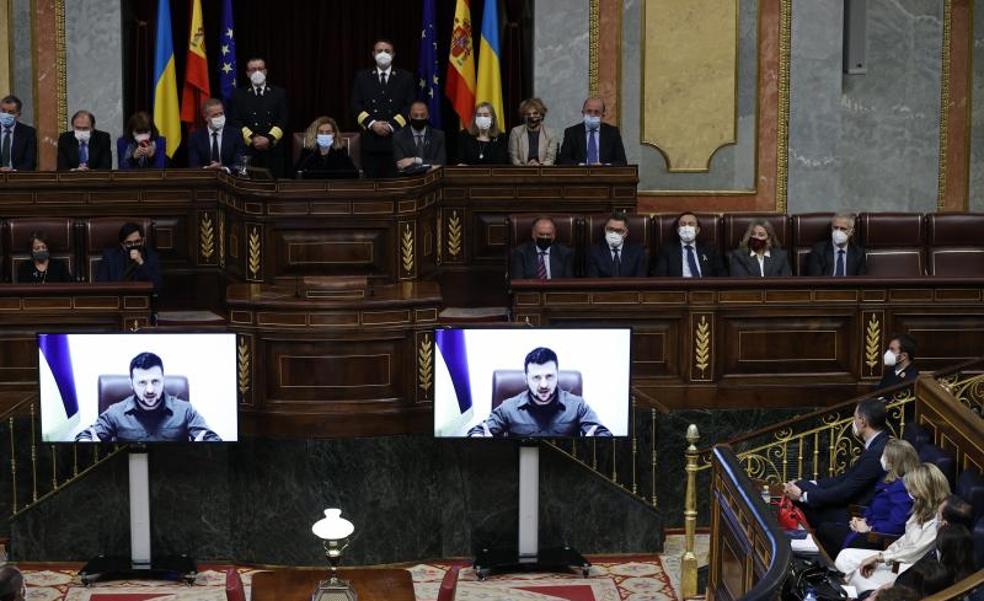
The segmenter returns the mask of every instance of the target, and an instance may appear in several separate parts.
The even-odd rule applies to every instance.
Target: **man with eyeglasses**
[[[586,270],[587,277],[646,277],[648,269],[648,260],[643,245],[628,243],[629,231],[627,218],[622,214],[614,214],[606,221],[604,230],[605,234],[604,238],[591,247]]]

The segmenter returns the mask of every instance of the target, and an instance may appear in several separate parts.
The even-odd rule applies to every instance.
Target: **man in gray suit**
[[[397,168],[401,173],[410,174],[425,170],[429,166],[446,165],[445,135],[443,131],[435,129],[429,125],[429,113],[427,104],[418,100],[412,104],[409,111],[410,127],[403,128],[394,134],[393,141],[394,157]]]
[[[510,264],[510,278],[517,279],[542,279],[542,280],[573,277],[573,266],[574,254],[572,249],[556,241],[556,224],[550,217],[540,217],[533,223],[531,239],[513,249]]]

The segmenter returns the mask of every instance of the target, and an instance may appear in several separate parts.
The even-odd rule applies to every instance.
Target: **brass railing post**
[[[687,427],[686,438],[689,444],[686,451],[686,491],[684,516],[685,520],[685,549],[681,563],[681,598],[686,599],[697,595],[697,575],[698,567],[695,552],[695,539],[697,515],[696,480],[699,453],[696,444],[699,439],[699,432],[695,423]]]

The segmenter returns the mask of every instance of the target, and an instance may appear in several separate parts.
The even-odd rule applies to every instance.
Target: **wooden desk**
[[[251,601],[308,601],[320,581],[328,575],[329,570],[322,568],[284,568],[254,574],[252,578]],[[381,568],[350,568],[339,570],[340,577],[349,581],[357,593],[359,601],[411,601],[415,599],[412,579],[409,571],[403,569]]]

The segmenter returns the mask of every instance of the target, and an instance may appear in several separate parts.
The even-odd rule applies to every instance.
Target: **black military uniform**
[[[392,127],[394,133],[406,125],[410,106],[415,99],[415,79],[410,72],[391,67],[384,84],[381,77],[381,71],[375,67],[357,72],[353,85],[351,103],[356,120],[363,129],[361,139],[362,166],[368,178],[397,177],[397,172],[393,155],[393,134],[386,136],[379,136],[368,128],[375,121],[387,121]]]
[[[250,165],[260,167],[266,167],[278,178],[284,176],[287,156],[286,149],[290,139],[286,137],[287,131],[288,109],[286,92],[281,88],[265,84],[259,88],[252,85],[234,90],[229,107],[230,119],[235,128],[241,131],[247,147],[247,155],[251,157]],[[267,136],[271,142],[271,147],[265,151],[259,151],[251,144],[251,140],[258,135]]]

